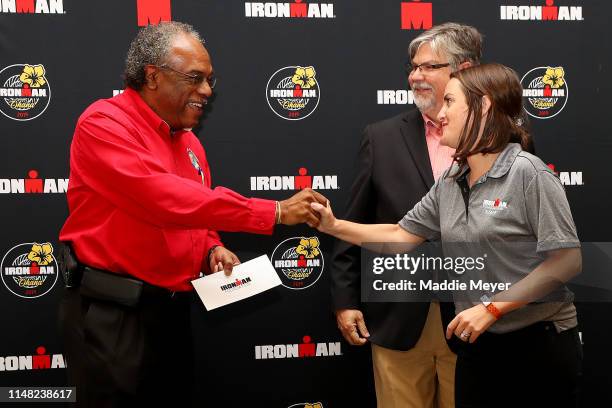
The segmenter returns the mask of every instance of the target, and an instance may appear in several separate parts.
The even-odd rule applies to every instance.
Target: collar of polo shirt
[[[485,177],[500,178],[507,174],[519,153],[522,151],[520,144],[516,143],[509,143],[500,154],[489,171],[485,175]],[[464,178],[469,169],[469,165],[465,164],[458,173],[457,179]]]

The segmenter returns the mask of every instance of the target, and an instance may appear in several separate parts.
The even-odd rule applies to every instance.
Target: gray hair
[[[429,43],[434,53],[446,55],[453,71],[456,71],[461,63],[466,62],[470,62],[475,65],[479,65],[482,51],[482,36],[477,29],[471,26],[449,22],[435,26],[421,34],[411,41],[408,50],[411,61],[422,44]]]
[[[124,74],[125,85],[137,90],[140,90],[146,82],[144,67],[149,64],[154,65],[162,65],[165,61],[173,39],[178,35],[183,34],[188,34],[204,44],[199,34],[191,25],[183,23],[171,21],[172,22],[163,22],[157,25],[150,25],[145,27],[140,30],[130,45],[126,58]]]

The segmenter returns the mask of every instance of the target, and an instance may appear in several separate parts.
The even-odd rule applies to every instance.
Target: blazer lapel
[[[428,191],[433,186],[434,182],[432,169],[425,137],[424,122],[418,110],[413,110],[403,117],[401,128],[401,132],[409,153],[415,163],[425,185]]]

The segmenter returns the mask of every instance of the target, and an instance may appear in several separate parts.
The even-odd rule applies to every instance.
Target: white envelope
[[[240,264],[234,267],[232,273],[229,277],[223,272],[215,273],[196,279],[191,282],[207,310],[211,310],[223,306],[248,298],[277,286],[281,285],[281,281],[266,254]]]

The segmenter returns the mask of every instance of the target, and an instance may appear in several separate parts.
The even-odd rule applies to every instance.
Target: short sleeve
[[[538,171],[529,184],[525,192],[526,213],[530,224],[537,239],[537,252],[541,252],[559,249],[581,247],[565,192],[560,180],[553,174],[547,171]]]
[[[430,190],[423,198],[420,202],[415,205],[399,222],[400,227],[411,233],[425,238],[431,241],[440,239],[440,225],[439,202],[440,183],[444,181],[445,175],[442,175]]]

